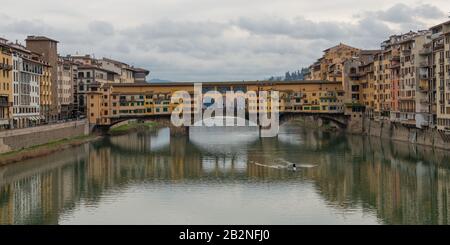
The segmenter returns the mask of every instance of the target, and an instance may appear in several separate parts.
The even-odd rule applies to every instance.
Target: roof
[[[444,22],[436,25],[429,28],[430,30],[441,26],[443,25],[447,25],[450,24],[450,20],[445,22]]]
[[[127,65],[127,66],[129,65],[123,62],[108,58],[103,57],[102,60],[108,62],[114,63],[116,64]]]
[[[78,69],[93,69],[103,71],[109,73],[117,74],[119,73],[106,69],[96,66],[92,65],[86,65],[82,64],[84,65],[80,65],[79,64]]]
[[[58,43],[58,41],[44,36],[29,36],[24,40],[27,41],[49,41]]]
[[[147,76],[150,72],[151,71],[141,68],[134,68],[133,66],[132,70],[134,70],[136,72],[141,72],[146,73]]]
[[[341,82],[328,81],[324,80],[308,80],[286,81],[269,81],[266,80],[262,81],[229,81],[223,82],[219,81],[209,82],[170,82],[148,83],[123,83],[119,84],[113,83],[107,84],[114,87],[143,87],[164,86],[191,86],[196,83],[200,83],[203,85],[233,85],[289,85],[312,84],[328,84],[341,85]]]
[[[344,44],[342,43],[339,44],[324,50],[323,52],[327,52],[331,50],[332,49],[339,47],[346,47],[358,50],[360,49]]]
[[[381,50],[361,50],[361,54],[363,55],[370,54],[375,54],[380,53],[383,51]]]

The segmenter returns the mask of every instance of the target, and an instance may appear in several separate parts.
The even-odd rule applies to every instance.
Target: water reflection
[[[212,134],[211,129],[192,131],[190,137],[171,137],[167,128],[156,132],[141,132],[108,138],[41,158],[0,168],[0,224],[76,224],[81,223],[150,224],[353,224],[383,223],[388,224],[447,224],[449,220],[449,157],[446,152],[402,143],[395,143],[375,138],[343,135],[307,130],[294,126],[285,126],[278,138],[260,140],[254,130],[220,128]],[[295,172],[284,169],[265,167],[291,163],[313,167],[301,168]]]

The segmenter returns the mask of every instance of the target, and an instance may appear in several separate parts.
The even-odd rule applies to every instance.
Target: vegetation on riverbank
[[[129,122],[128,124],[124,124],[110,129],[108,132],[108,134],[113,135],[120,135],[129,133],[135,131],[140,130],[144,130],[153,129],[157,127],[159,125],[155,122]]]
[[[80,145],[97,139],[101,138],[101,136],[89,135],[83,135],[70,138],[66,138],[59,140],[49,142],[45,144],[32,146],[30,147],[8,152],[6,153],[0,154],[0,165],[3,165],[11,163],[23,161],[32,158],[48,155],[57,151],[63,150],[72,147]]]
[[[49,142],[45,144],[37,145],[26,148],[21,149],[0,154],[0,165],[18,162],[37,157],[45,156],[53,153],[59,151],[72,147],[81,145],[88,142],[96,140],[102,138],[102,136],[94,135],[81,135],[76,137],[66,138]],[[141,130],[155,129],[159,125],[155,122],[131,122],[111,129],[107,134],[113,135],[126,134],[134,131]]]

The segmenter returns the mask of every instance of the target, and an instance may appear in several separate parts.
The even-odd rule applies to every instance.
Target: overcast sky
[[[285,71],[292,71],[308,65],[321,56],[323,50],[341,42],[361,48],[374,49],[379,48],[379,43],[390,35],[425,28],[447,20],[450,9],[450,0],[403,1],[381,0],[312,0],[174,0],[82,0],[72,1],[50,0],[1,0],[0,17],[0,37],[23,42],[27,35],[44,35],[60,41],[59,54],[93,54],[97,57],[109,57],[151,70],[151,77],[176,81],[214,81],[263,79],[275,75],[283,75]]]

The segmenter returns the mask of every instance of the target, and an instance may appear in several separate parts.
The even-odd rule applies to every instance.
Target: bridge
[[[87,105],[88,117],[91,127],[105,130],[114,125],[123,121],[132,119],[145,120],[154,120],[168,123],[172,113],[179,113],[186,110],[192,113],[190,118],[194,118],[194,112],[203,113],[214,105],[216,108],[227,110],[230,102],[235,111],[239,108],[245,110],[245,115],[235,113],[233,116],[249,120],[251,115],[257,114],[261,111],[266,111],[269,115],[276,106],[279,112],[279,125],[295,117],[311,116],[320,123],[331,123],[340,128],[346,128],[351,115],[346,113],[345,96],[341,82],[319,81],[292,81],[284,82],[262,81],[254,81],[252,82],[211,82],[198,84],[181,82],[175,83],[113,84],[94,85],[89,88]],[[266,95],[264,103],[260,100]],[[258,115],[256,123],[260,120]],[[196,99],[200,96],[200,102]]]

